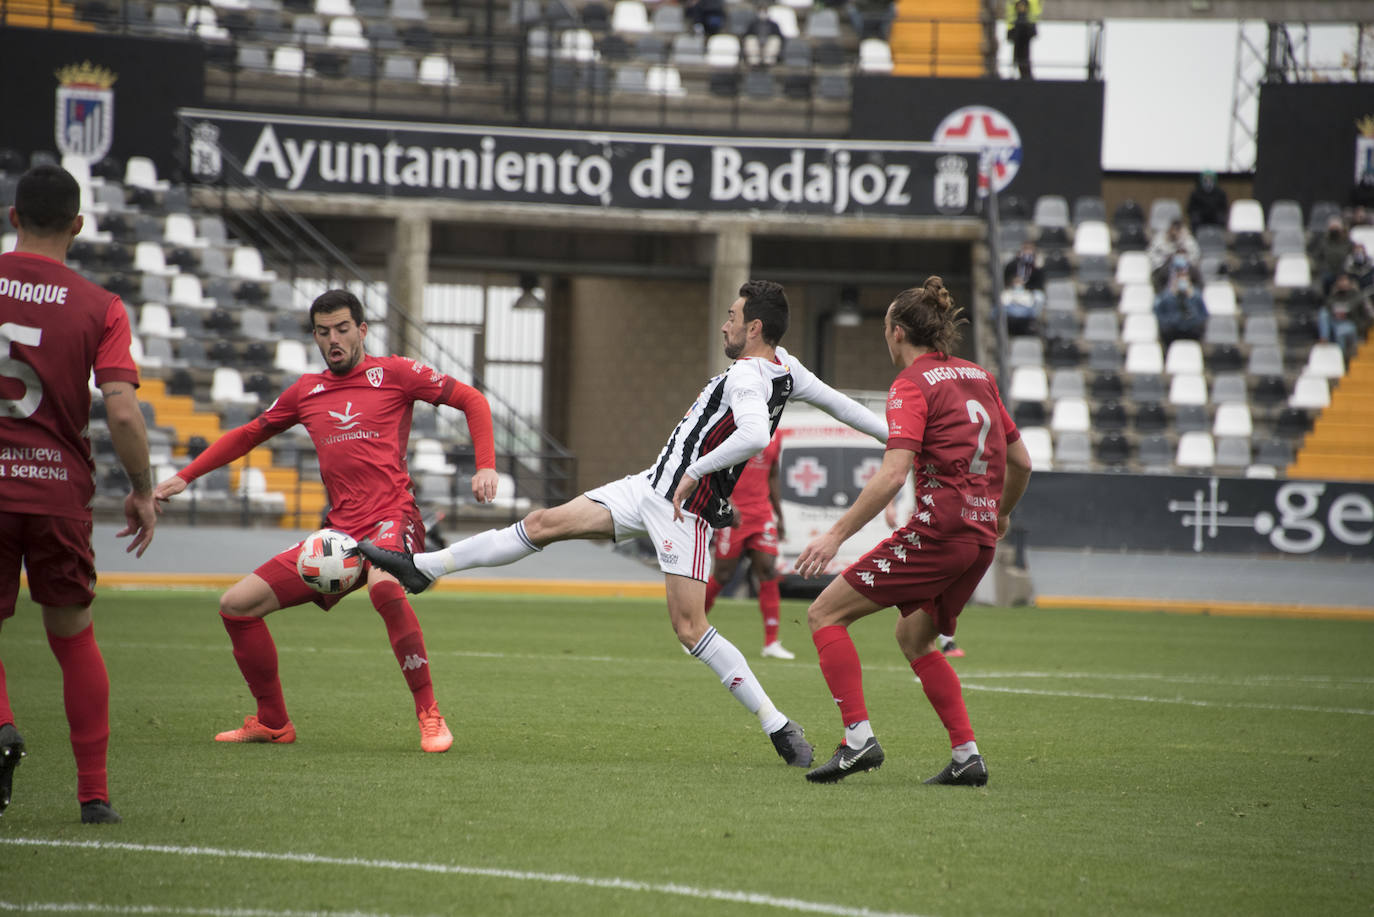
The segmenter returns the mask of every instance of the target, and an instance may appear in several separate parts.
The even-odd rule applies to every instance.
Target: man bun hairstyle
[[[775,281],[753,280],[743,283],[737,294],[744,299],[743,318],[746,323],[757,319],[762,321],[762,336],[767,345],[774,346],[778,344],[787,330],[789,323],[789,306],[783,287]]]
[[[921,286],[904,290],[894,299],[890,314],[893,325],[904,329],[907,339],[912,345],[928,347],[935,351],[948,355],[960,338],[959,326],[967,322],[940,276],[932,275]]]
[[[317,314],[334,312],[342,309],[347,308],[354,323],[359,326],[365,322],[364,310],[361,303],[353,293],[343,289],[332,289],[325,292],[316,298],[312,303],[309,313],[310,322],[313,326]]]
[[[75,178],[59,165],[43,164],[30,169],[21,176],[16,187],[14,203],[21,229],[41,235],[56,235],[68,230],[78,215],[80,207],[80,188]]]

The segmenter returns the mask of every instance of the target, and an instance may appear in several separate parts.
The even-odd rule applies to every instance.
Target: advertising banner
[[[1143,475],[1084,474],[1039,472],[1013,515],[1017,525],[1027,530],[1029,546],[1229,554],[1271,554],[1374,560],[1374,483]]]
[[[1315,201],[1350,202],[1353,187],[1363,183],[1365,197],[1374,196],[1374,92],[1367,83],[1266,83],[1261,86],[1256,146],[1257,158],[1254,187],[1255,197],[1267,206],[1277,199],[1296,199],[1307,211]]]
[[[974,214],[977,153],[967,146],[952,148],[919,143],[786,140],[535,130],[288,116],[193,109],[180,112],[187,127],[190,170],[194,180],[214,184],[235,170],[276,190],[498,202],[714,212],[751,211],[825,215],[956,216]]]
[[[1102,82],[892,77],[883,75],[859,75],[854,80],[852,130],[855,135],[890,140],[973,143],[984,150],[998,194],[1016,194],[1029,206],[1042,194],[1063,195],[1071,202],[1078,196],[1101,194],[1101,154],[1105,89]]]
[[[123,161],[136,154],[151,158],[164,178],[176,169],[176,108],[202,103],[204,76],[204,48],[197,42],[59,31],[0,28],[0,86],[5,86],[6,124],[0,135],[0,145],[16,149],[26,156],[38,151],[79,156],[94,164],[110,154]]]

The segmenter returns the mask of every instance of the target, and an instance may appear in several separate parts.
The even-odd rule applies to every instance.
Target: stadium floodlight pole
[[[1009,383],[1009,338],[1006,313],[1001,303],[1003,281],[1001,268],[1002,258],[999,248],[999,208],[992,166],[993,157],[986,152],[980,157],[979,186],[986,189],[984,203],[988,238],[987,243],[990,254],[989,263],[993,306],[994,310],[998,360],[997,380],[999,388],[1005,398]]]

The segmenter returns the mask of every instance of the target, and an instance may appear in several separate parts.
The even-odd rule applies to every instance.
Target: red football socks
[[[833,699],[838,705],[844,724],[868,720],[868,715],[863,694],[861,664],[855,647],[846,627],[838,625],[819,628],[812,635],[818,654],[820,667]]]
[[[63,638],[48,632],[48,641],[62,672],[64,705],[69,725],[71,743],[77,767],[77,793],[79,802],[109,801],[106,763],[109,734],[109,679],[103,659],[93,634],[93,625],[71,637]]]
[[[719,581],[716,577],[712,576],[707,582],[705,604],[705,611],[709,613],[716,599],[723,588],[723,583]]]
[[[911,667],[918,678],[929,701],[950,735],[951,747],[975,740],[962,695],[960,679],[941,651],[937,650],[911,662]]]
[[[257,702],[257,717],[261,724],[272,729],[280,729],[289,722],[278,672],[277,649],[264,619],[250,616],[233,616],[220,614],[233,646],[233,654],[243,676]]]
[[[780,593],[778,580],[774,579],[759,583],[759,601],[764,627],[764,645],[770,644],[778,641],[780,612]]]
[[[417,713],[436,704],[427,655],[419,622],[399,583],[384,580],[369,587],[369,598],[384,622],[396,658],[414,698]]]
[[[7,691],[7,681],[4,666],[2,661],[0,661],[0,725],[9,724],[13,724],[14,718]]]

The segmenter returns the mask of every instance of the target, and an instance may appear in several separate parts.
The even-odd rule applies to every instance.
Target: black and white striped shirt
[[[682,509],[699,515],[716,528],[728,525],[730,516],[728,499],[747,460],[766,446],[779,422],[787,400],[794,397],[817,407],[844,423],[886,442],[886,423],[862,405],[825,384],[783,348],[776,347],[776,360],[753,357],[736,360],[726,371],[712,378],[680,421],[652,467],[646,472],[655,491],[670,500],[685,473],[703,481]]]

